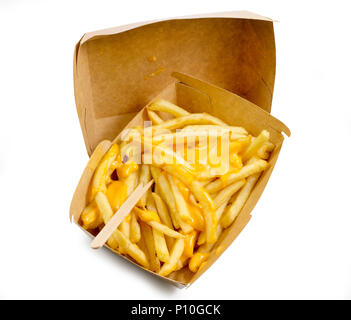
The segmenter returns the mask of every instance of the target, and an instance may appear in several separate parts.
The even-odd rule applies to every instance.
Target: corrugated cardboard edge
[[[150,24],[157,23],[157,22],[175,20],[190,19],[213,18],[228,18],[243,19],[260,20],[273,22],[273,20],[269,18],[247,11],[230,11],[228,12],[211,13],[207,14],[193,15],[177,17],[155,20],[141,22],[110,28],[95,31],[87,33],[83,36],[79,43],[82,44],[87,41],[91,39],[99,36],[103,36],[110,35],[127,31],[136,28]]]

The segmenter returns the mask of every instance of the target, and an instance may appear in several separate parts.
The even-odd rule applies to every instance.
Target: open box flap
[[[175,80],[171,75],[174,70],[195,76],[232,92],[254,103],[270,113],[275,75],[275,44],[272,20],[247,12],[228,12],[226,13],[212,14],[141,23],[89,33],[83,36],[76,47],[74,57],[74,79],[76,106],[87,150],[90,156],[99,142],[105,139],[112,140],[135,115],[143,107],[156,95]]]

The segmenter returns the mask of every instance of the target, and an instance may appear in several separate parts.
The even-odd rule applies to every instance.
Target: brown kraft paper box
[[[282,122],[270,115],[275,74],[275,49],[273,25],[272,20],[247,12],[228,12],[193,17],[134,24],[85,34],[76,46],[74,56],[74,80],[76,103],[79,118],[86,146],[90,159],[83,173],[73,197],[70,210],[70,219],[78,224],[80,215],[87,203],[86,199],[90,180],[98,163],[113,141],[123,130],[142,123],[147,117],[145,106],[157,98],[163,98],[175,103],[191,112],[206,112],[220,118],[229,124],[243,126],[253,135],[257,135],[264,129],[268,130],[275,147],[269,160],[269,167],[261,176],[241,212],[232,225],[222,233],[203,268],[194,274],[186,268],[172,273],[168,278],[160,277],[180,287],[189,286],[208,269],[234,240],[251,218],[250,213],[264,190],[279,155],[284,138],[282,132],[289,136],[291,132]]]

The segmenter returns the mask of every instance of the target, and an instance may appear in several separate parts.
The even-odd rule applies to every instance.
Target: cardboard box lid
[[[76,105],[87,150],[90,155],[98,143],[105,139],[112,140],[135,115],[146,104],[163,89],[176,80],[170,75],[175,71],[189,74],[233,92],[254,103],[270,113],[275,76],[275,46],[273,24],[272,20],[249,12],[227,12],[214,14],[168,19],[168,20],[145,22],[98,31],[85,34],[76,46],[74,56],[74,81]]]

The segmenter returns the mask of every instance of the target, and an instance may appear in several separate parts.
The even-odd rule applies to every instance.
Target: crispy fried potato
[[[189,208],[185,200],[179,190],[177,184],[177,179],[172,176],[173,175],[168,174],[168,179],[170,183],[172,189],[176,204],[178,210],[177,211],[179,217],[178,221],[180,219],[186,223],[188,224],[192,219],[189,209]]]
[[[173,229],[173,226],[171,218],[168,212],[167,206],[160,196],[156,193],[152,193],[152,196],[155,202],[155,203],[161,222],[168,227],[168,228]]]
[[[112,235],[111,237],[115,238],[120,248],[136,261],[138,263],[142,266],[148,269],[150,265],[147,258],[145,254],[137,245],[133,243],[121,232],[117,229],[116,229]]]
[[[106,185],[107,175],[112,164],[115,160],[119,152],[119,148],[117,144],[112,144],[112,145],[109,150],[104,156],[95,170],[91,183],[90,188],[89,202],[92,202],[98,192],[106,192]]]
[[[257,173],[247,178],[247,182],[246,183],[242,189],[238,194],[238,195],[231,205],[227,210],[223,216],[220,222],[222,226],[222,227],[226,228],[230,226],[233,222],[239,213],[246,202],[261,173]]]
[[[149,110],[166,112],[174,116],[175,117],[180,117],[185,116],[190,114],[189,112],[178,106],[168,101],[161,99],[155,101],[150,105],[148,107]]]
[[[227,126],[227,124],[221,120],[215,117],[205,113],[195,113],[173,119],[166,121],[159,125],[144,129],[147,130],[153,131],[163,129],[173,130],[179,128],[183,127],[187,125],[206,124],[214,124],[218,125]]]
[[[152,231],[153,233],[155,246],[156,254],[160,261],[164,262],[168,262],[170,258],[168,249],[164,235],[160,231],[153,227]]]
[[[263,130],[257,138],[253,139],[251,143],[246,150],[242,156],[242,161],[244,162],[250,159],[256,155],[258,151],[264,144],[264,143],[268,141],[270,136],[269,132],[267,130]]]
[[[103,223],[103,219],[95,203],[94,202],[90,204],[83,210],[83,211],[80,218],[82,223],[83,228],[88,230],[89,229],[94,229],[96,228]]]
[[[181,257],[183,253],[184,249],[184,239],[177,239],[174,244],[171,250],[169,262],[164,264],[163,265],[158,273],[162,276],[166,276],[173,272],[176,269],[178,261]]]
[[[158,273],[160,269],[160,263],[159,259],[156,255],[156,253],[153,234],[152,229],[150,226],[143,222],[140,222],[142,237],[144,239],[145,245],[147,249],[148,255],[150,262],[150,268],[153,272],[157,272]]]
[[[136,243],[140,241],[141,235],[140,226],[135,213],[133,212],[131,213],[130,230],[130,238],[131,242]]]
[[[174,197],[171,188],[167,179],[161,172],[159,168],[152,166],[150,168],[152,176],[155,181],[156,185],[158,185],[161,198],[162,198],[167,205],[169,209],[170,214],[174,228],[178,229],[179,227],[179,223],[177,220],[177,210]]]
[[[259,159],[252,162],[254,163],[249,163],[242,168],[239,172],[231,173],[228,174],[224,177],[222,177],[212,182],[205,187],[208,192],[211,193],[217,192],[226,186],[242,179],[246,178],[251,175],[255,174],[264,170],[268,167],[268,163],[265,160]]]
[[[144,163],[141,167],[140,172],[139,183],[143,183],[144,187],[151,179],[150,166],[145,164]],[[151,193],[151,189],[147,189],[149,190],[143,194],[138,203],[139,206],[144,207],[146,206],[146,202],[147,198]]]
[[[153,111],[148,109],[147,111],[149,119],[151,120],[153,125],[158,125],[164,122],[164,120],[158,115]]]
[[[220,191],[218,193],[215,197],[214,200],[215,207],[218,208],[224,203],[228,201],[238,190],[240,190],[245,183],[245,181],[244,179],[233,183],[224,188]]]

